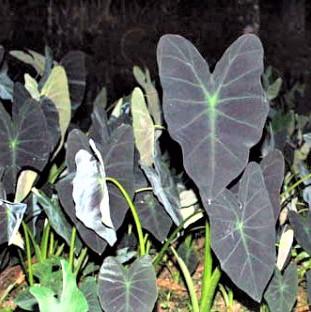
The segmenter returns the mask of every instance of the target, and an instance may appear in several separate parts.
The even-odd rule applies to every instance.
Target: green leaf
[[[84,296],[82,292],[78,288],[76,282],[76,276],[71,272],[69,264],[65,260],[61,260],[62,269],[63,273],[63,287],[61,295],[57,299],[55,296],[55,292],[49,288],[43,286],[37,285],[30,287],[30,293],[38,300],[39,306],[41,312],[66,312],[70,311],[81,312],[87,312],[89,309],[87,301]]]
[[[50,198],[42,192],[37,190],[33,190],[34,195],[45,212],[49,220],[49,222],[54,231],[65,240],[68,246],[70,246],[70,242],[72,229],[72,225],[68,222],[65,216],[63,211],[60,206],[57,198],[54,197]],[[81,250],[82,246],[80,239],[76,236],[76,254]]]
[[[267,302],[271,312],[291,312],[295,303],[298,289],[298,278],[297,267],[295,263],[291,263],[282,275],[280,271],[276,268],[272,279],[269,284],[264,296],[264,297]]]
[[[23,291],[19,292],[15,298],[14,299],[14,303],[18,306],[24,310],[30,311],[34,311],[35,307],[35,306],[37,303],[36,299],[31,294],[29,291],[29,288],[28,288]]]
[[[156,275],[153,267],[151,258],[149,256],[145,256],[137,259],[130,267],[123,267],[114,257],[107,257],[104,261],[101,267],[98,279],[99,292],[98,292],[102,308],[106,311],[113,312],[124,312],[139,311],[152,312],[157,298]]]
[[[68,82],[65,70],[62,66],[54,66],[47,80],[42,89],[40,96],[49,98],[55,105],[59,114],[59,122],[61,134],[61,144],[64,140],[64,138],[71,119],[71,106],[69,93]]]
[[[268,100],[270,100],[270,101],[276,98],[278,95],[280,91],[282,84],[282,78],[278,77],[271,85],[268,86],[267,92],[266,90]]]
[[[24,76],[25,85],[25,89],[28,91],[32,98],[39,102],[40,99],[40,93],[38,89],[38,85],[37,81],[28,74],[26,73]]]
[[[97,284],[96,279],[95,277],[88,277],[80,284],[80,289],[84,295],[88,303],[89,309],[90,312],[100,312],[104,311],[101,308],[98,296],[98,288]]]
[[[34,276],[38,278],[40,282],[40,286],[49,288],[56,294],[60,295],[62,290],[62,280],[61,263],[61,259],[58,257],[51,257],[39,262],[33,264],[33,272]]]
[[[133,69],[133,73],[137,81],[144,90],[146,97],[148,105],[148,108],[153,118],[155,123],[158,125],[162,125],[162,114],[160,105],[160,101],[158,93],[152,81],[151,82],[150,74],[149,70],[146,68],[144,73],[138,66],[134,66]]]
[[[17,186],[16,189],[14,202],[22,202],[29,194],[34,184],[34,183],[38,176],[37,172],[34,171],[29,169],[27,169],[20,172],[17,182]]]
[[[209,206],[204,201],[211,223],[211,227],[212,247],[220,262],[222,268],[236,285],[258,302],[261,300],[263,292],[273,272],[275,263],[275,222],[273,214],[273,208],[266,189],[263,175],[260,167],[257,163],[251,162],[247,167],[240,181],[238,195],[237,195],[226,189]]]
[[[135,88],[132,94],[131,99],[131,109],[133,121],[133,129],[136,147],[137,147],[140,157],[140,161],[142,165],[147,166],[152,166],[153,162],[155,143],[155,130],[153,122],[148,110],[145,102],[144,95],[139,88]]]
[[[264,94],[260,79],[263,71],[263,49],[259,38],[254,35],[246,34],[237,39],[226,51],[215,67],[213,74],[211,74],[208,65],[193,45],[183,37],[175,35],[165,35],[160,39],[157,50],[157,56],[161,82],[163,90],[163,110],[170,134],[182,147],[185,170],[199,188],[201,195],[210,201],[216,198],[234,178],[238,176],[247,164],[251,147],[258,142],[262,135],[263,128],[269,111],[269,106]]]

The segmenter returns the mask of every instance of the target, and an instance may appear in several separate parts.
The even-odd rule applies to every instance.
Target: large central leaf
[[[157,56],[163,92],[163,106],[165,118],[171,135],[182,147],[185,168],[190,177],[194,180],[203,195],[209,200],[214,199],[243,169],[247,165],[249,150],[261,137],[262,131],[268,112],[268,104],[265,100],[260,78],[263,71],[263,49],[260,41],[255,35],[244,35],[237,39],[226,51],[216,66],[213,74],[211,74],[207,63],[193,45],[183,37],[175,35],[164,35],[158,45]]]
[[[226,272],[235,284],[257,301],[260,301],[264,290],[271,276],[274,269],[275,257],[275,223],[273,213],[273,208],[266,187],[261,169],[258,164],[251,162],[247,167],[240,181],[238,197],[233,193],[227,189],[217,197],[208,210],[211,226],[212,247],[220,261],[222,269]]]
[[[102,307],[105,311],[116,312],[131,312],[135,311],[148,312],[152,311],[157,298],[156,277],[150,256],[145,256],[138,259],[128,268],[122,266],[116,258],[110,257],[106,258],[101,267],[98,279],[99,291],[98,293]]]

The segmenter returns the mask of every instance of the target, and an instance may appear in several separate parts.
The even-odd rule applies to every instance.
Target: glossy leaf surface
[[[228,48],[216,66],[212,75],[208,65],[193,45],[183,37],[176,35],[166,35],[161,38],[158,45],[157,54],[160,76],[163,92],[163,108],[170,135],[182,146],[184,165],[187,172],[199,188],[202,196],[209,200],[213,200],[246,166],[249,154],[249,149],[260,139],[269,108],[264,96],[264,92],[261,85],[260,78],[263,71],[263,49],[260,41],[256,36],[247,34],[240,37]]]
[[[128,268],[122,266],[114,257],[107,257],[101,267],[98,279],[99,291],[99,296],[102,307],[105,311],[114,312],[126,312],[139,311],[152,312],[157,298],[156,276],[150,256],[145,256],[138,259]]]
[[[275,224],[273,216],[273,208],[266,190],[263,175],[258,164],[253,162],[248,165],[240,181],[238,196],[226,189],[215,200],[210,206],[205,201],[204,204],[210,219],[211,227],[212,247],[218,258],[222,268],[228,275],[236,285],[258,302],[261,300],[263,292],[271,276],[274,269],[275,259]]]
[[[288,266],[283,275],[281,273],[277,268],[275,271],[273,277],[269,284],[264,296],[270,308],[271,312],[291,312],[295,303],[298,289],[298,279],[297,266],[293,263]]]

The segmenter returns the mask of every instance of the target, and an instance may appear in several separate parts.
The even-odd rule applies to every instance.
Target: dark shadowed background
[[[153,76],[157,80],[156,56],[156,46],[160,36],[166,33],[178,33],[191,40],[208,60],[213,65],[228,45],[244,32],[255,32],[261,37],[266,51],[265,64],[274,66],[288,85],[298,80],[306,82],[305,97],[296,103],[306,110],[311,109],[311,78],[310,74],[311,64],[311,1],[303,0],[173,0],[94,0],[84,1],[80,0],[54,1],[30,0],[0,0],[0,43],[7,49],[21,49],[30,48],[43,54],[45,44],[49,45],[54,52],[55,58],[58,59],[71,49],[80,49],[87,53],[89,87],[86,96],[86,106],[90,102],[102,85],[107,87],[110,101],[129,93],[135,84],[132,74],[132,66],[136,64],[149,67]]]

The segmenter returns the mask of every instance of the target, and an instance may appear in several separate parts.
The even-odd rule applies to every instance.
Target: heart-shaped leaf
[[[146,105],[143,92],[139,88],[135,88],[131,96],[131,110],[133,121],[133,128],[135,143],[140,155],[140,161],[142,165],[147,166],[152,166],[153,162],[154,155],[155,141],[155,130],[153,122]]]
[[[24,216],[27,206],[23,203],[11,203],[5,200],[0,199],[0,245],[4,243],[8,242],[9,245],[13,243],[17,234],[19,228]]]
[[[263,174],[267,190],[269,194],[271,202],[273,206],[273,210],[276,223],[280,212],[280,191],[284,178],[284,173],[285,169],[284,158],[282,154],[279,150],[275,150],[266,155],[263,159],[260,164]]]
[[[307,253],[311,255],[311,212],[308,212],[307,216],[306,217],[300,216],[297,212],[293,211],[289,211],[288,214],[289,220],[294,230],[295,238],[300,245]]]
[[[205,202],[204,204],[210,219],[211,225],[212,247],[218,258],[222,268],[229,276],[236,285],[258,302],[261,300],[263,292],[271,276],[274,269],[275,257],[275,224],[273,214],[273,210],[265,184],[262,172],[260,167],[257,163],[251,162],[247,167],[240,181],[238,196],[226,189],[219,195],[211,205]]]
[[[101,267],[98,279],[99,292],[99,296],[102,308],[106,311],[113,312],[124,312],[139,311],[152,312],[157,298],[156,275],[153,267],[151,258],[149,256],[145,256],[138,259],[128,268],[122,266],[115,258],[109,257],[105,259]]]
[[[96,145],[105,165],[106,175],[114,178],[118,180],[131,196],[133,196],[134,190],[133,160],[134,154],[134,142],[132,128],[127,125],[122,125],[114,130],[109,139],[109,142],[104,146]],[[80,130],[74,130],[69,133],[67,144],[67,149],[66,160],[68,169],[70,176],[62,181],[58,188],[60,200],[66,211],[74,223],[78,221],[76,217],[71,214],[75,211],[72,198],[68,197],[69,193],[65,194],[64,189],[72,191],[72,180],[76,172],[75,156],[78,151],[82,149],[92,153],[89,144],[89,140]],[[127,204],[117,187],[108,183],[111,219],[115,229],[118,229],[122,224],[128,208]],[[90,241],[90,232],[84,239],[85,233],[89,229],[78,222],[79,227],[83,232],[80,233],[82,238],[87,244],[91,243],[93,249],[101,254],[103,246],[101,240]],[[100,210],[92,215],[98,215],[101,220]]]
[[[38,300],[39,306],[41,312],[56,312],[54,311],[63,312],[71,311],[80,312],[88,312],[88,304],[82,292],[78,288],[76,282],[76,277],[71,271],[69,264],[65,260],[61,260],[62,269],[63,273],[63,284],[62,293],[57,299],[55,296],[55,292],[49,288],[42,286],[35,285],[30,288],[30,293]]]
[[[273,277],[269,284],[264,296],[264,297],[267,302],[271,312],[291,312],[295,303],[298,289],[298,278],[297,267],[295,263],[291,263],[285,271],[282,276],[281,272],[276,268]]]
[[[260,80],[263,69],[263,50],[260,40],[254,35],[247,34],[240,37],[228,48],[216,66],[213,74],[210,73],[208,65],[193,45],[183,37],[175,35],[165,35],[160,40],[157,51],[157,56],[163,93],[163,108],[170,135],[182,146],[184,165],[187,172],[199,188],[201,195],[211,201],[246,167],[250,148],[259,141],[269,109]]]
[[[12,121],[9,115],[0,102],[0,167],[5,168],[4,180],[5,188],[8,193],[12,193],[15,186],[17,175],[22,168],[27,167],[41,171],[44,167],[48,159],[51,147],[48,137],[46,119],[39,105],[39,103],[31,99],[27,101],[19,109],[18,114]]]
[[[136,194],[135,199],[135,205],[137,209],[143,228],[149,231],[153,234],[155,238],[162,242],[166,239],[172,225],[172,221],[171,219],[164,209],[164,208],[154,196],[152,191],[144,191]]]

